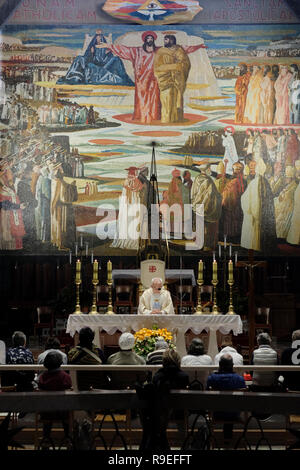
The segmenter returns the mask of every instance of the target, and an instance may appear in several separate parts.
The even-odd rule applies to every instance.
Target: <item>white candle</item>
[[[81,234],[80,239],[80,247],[83,247],[83,237]]]
[[[224,249],[226,249],[226,248],[227,244],[226,246],[227,235],[224,235]]]
[[[86,244],[86,256],[88,256],[88,242],[86,242],[85,246]]]
[[[218,248],[219,258],[221,258],[221,246],[219,243]]]
[[[72,264],[72,252],[70,249],[69,254],[69,264]]]
[[[213,262],[215,262],[215,252],[213,252]]]
[[[238,259],[238,253],[236,250],[235,255],[235,263],[237,263]]]
[[[94,259],[94,254],[92,250],[91,255],[91,263],[93,263]]]
[[[231,259],[232,253],[232,246],[230,243],[229,248],[229,256]]]
[[[75,242],[75,256],[79,255],[78,254],[78,244],[79,243]]]

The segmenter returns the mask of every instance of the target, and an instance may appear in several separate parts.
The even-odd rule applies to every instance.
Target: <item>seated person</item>
[[[188,354],[182,357],[181,362],[181,366],[191,366],[212,365],[213,363],[211,357],[205,353],[203,341],[199,338],[194,338],[191,343],[188,350]],[[197,374],[199,380],[203,386],[204,390],[206,387],[206,383],[208,375],[208,371],[202,371]],[[195,371],[189,371],[188,373],[191,383],[195,378]]]
[[[230,354],[226,353],[220,358],[219,365],[219,370],[213,373],[208,377],[207,382],[207,389],[223,391],[230,391],[237,390],[246,389],[246,385],[243,377],[233,371],[233,360]],[[224,411],[220,412],[214,412],[213,415],[215,419],[220,419],[226,421],[231,421],[239,419],[240,413]],[[225,423],[223,429],[225,439],[232,439],[232,423]]]
[[[19,331],[15,331],[12,336],[12,341],[13,347],[7,349],[6,354],[6,364],[34,364],[34,360],[32,352],[26,347],[26,336],[23,332]],[[32,391],[34,388],[34,371],[24,372],[26,371],[9,371],[2,375],[2,385],[7,386],[16,385],[16,390],[21,392],[26,391]]]
[[[158,337],[155,344],[155,350],[147,355],[146,362],[147,365],[151,365],[162,364],[163,360],[163,355],[166,349],[170,348],[168,344],[162,337]]]
[[[283,351],[281,357],[281,365],[300,365],[294,361],[297,360],[299,363],[300,355],[300,330],[295,330],[292,334],[292,345],[288,348]],[[280,373],[284,378],[284,386],[289,390],[300,391],[300,371],[284,371]],[[298,341],[298,344],[294,343]]]
[[[124,333],[120,336],[119,341],[120,351],[111,355],[107,360],[107,364],[120,365],[144,365],[145,361],[143,357],[140,356],[133,351],[134,343],[135,345],[135,340],[134,336],[130,333]]]
[[[277,352],[271,347],[272,340],[268,333],[264,332],[257,335],[257,340],[258,348],[253,351],[253,355],[251,360],[251,364],[256,365],[279,365],[279,360]],[[274,391],[277,386],[277,380],[278,374],[274,372],[270,372],[266,371],[262,372],[254,370],[252,380],[251,390],[255,391],[255,390]]]
[[[152,383],[154,387],[151,398],[151,412],[146,416],[142,414],[142,420],[147,422],[151,445],[153,449],[160,450],[169,450],[169,445],[166,432],[169,419],[173,415],[177,422],[178,429],[183,430],[183,423],[184,415],[182,410],[176,410],[173,414],[173,410],[169,409],[167,405],[169,398],[169,392],[173,389],[183,389],[187,387],[189,383],[189,379],[188,374],[180,369],[180,356],[174,349],[166,349],[163,355],[162,367],[153,375]]]
[[[45,351],[38,356],[37,361],[38,364],[43,364],[46,357],[49,352],[51,352],[55,351],[59,353],[61,355],[63,364],[67,364],[67,355],[63,352],[60,349],[60,341],[55,337],[49,337],[46,342],[45,345]]]
[[[62,357],[59,350],[52,350],[54,351],[49,351],[44,360],[44,365],[47,370],[40,375],[38,381],[39,390],[52,391],[63,391],[72,388],[72,382],[69,374],[60,369],[62,362]],[[53,420],[56,419],[62,420],[65,437],[67,438],[69,435],[68,412],[61,411],[63,412],[49,412],[41,413],[41,419],[46,421],[43,425],[43,432],[44,438],[50,438],[51,429]]]
[[[236,366],[243,365],[243,356],[237,352],[235,348],[234,349],[231,341],[223,341],[221,347],[222,348],[220,352],[215,356],[214,360],[214,364],[219,365],[219,361],[221,357],[225,354],[229,354],[232,357],[233,361],[233,365]]]
[[[101,349],[97,348],[93,343],[94,337],[94,332],[88,327],[84,327],[79,332],[79,344],[68,352],[68,364],[97,365],[104,363],[105,361],[104,355]],[[92,371],[87,372],[77,372],[78,388],[80,390],[89,390],[90,387],[97,388],[102,388],[102,382],[98,372]]]
[[[57,84],[88,84],[113,85],[134,86],[133,82],[127,73],[122,60],[114,55],[109,49],[100,47],[102,44],[106,44],[107,40],[100,30],[98,30],[90,42],[83,55],[77,56],[73,61],[65,77],[58,78]]]
[[[151,287],[145,290],[140,299],[138,310],[138,314],[146,315],[151,314],[174,314],[174,310],[172,300],[169,291],[163,288],[163,284],[162,279],[158,278],[153,278],[151,282]]]

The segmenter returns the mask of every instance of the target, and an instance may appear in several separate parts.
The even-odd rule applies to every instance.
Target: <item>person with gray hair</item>
[[[163,287],[163,282],[161,278],[153,278],[151,282],[151,287],[145,290],[140,299],[139,304],[138,310],[138,314],[144,315],[155,314],[174,314],[174,310],[173,303],[171,297],[170,292]]]
[[[169,348],[168,344],[162,337],[158,337],[155,344],[155,350],[147,355],[146,362],[146,364],[151,365],[162,364],[164,351]]]
[[[279,364],[278,355],[276,351],[271,347],[272,340],[269,334],[265,332],[261,332],[263,333],[258,334],[257,339],[258,348],[254,350],[251,363],[254,365],[275,365]],[[272,390],[276,387],[277,383],[277,374],[273,372],[267,372],[269,371],[262,372],[254,371],[252,379],[252,389],[263,388],[266,390]]]
[[[12,336],[12,347],[8,348],[6,354],[6,364],[33,364],[34,360],[32,352],[26,347],[26,335],[21,331],[15,331]],[[16,371],[18,372],[10,372],[6,373],[4,381],[2,381],[3,385],[16,385],[17,391],[32,391],[33,389],[34,372]]]
[[[290,347],[285,349],[282,353],[281,358],[281,365],[300,365],[300,330],[295,330],[292,334],[292,343]],[[280,373],[284,377],[284,382],[283,386],[289,390],[300,391],[300,375],[299,371],[284,371]]]

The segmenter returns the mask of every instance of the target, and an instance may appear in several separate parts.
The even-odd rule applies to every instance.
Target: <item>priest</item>
[[[138,314],[144,315],[155,314],[174,314],[174,310],[172,301],[170,293],[163,287],[163,283],[161,278],[153,278],[151,282],[151,287],[145,290],[140,299],[138,310]]]

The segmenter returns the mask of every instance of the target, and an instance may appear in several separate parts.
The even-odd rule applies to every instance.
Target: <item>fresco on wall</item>
[[[146,24],[150,25],[157,24],[184,23],[192,20],[202,9],[197,1],[190,0],[186,1],[151,0],[142,1],[140,0],[133,0],[129,3],[126,3],[122,0],[106,0],[103,10],[110,15],[121,20],[135,22],[141,24]]]
[[[193,231],[199,203],[204,205],[204,243],[200,250],[214,251],[224,239],[236,250],[252,249],[263,254],[300,255],[300,74],[300,27],[296,25],[248,26],[154,26],[106,25],[99,29],[89,26],[10,26],[3,27],[1,38],[2,61],[0,116],[1,148],[0,199],[0,249],[28,253],[86,252],[95,254],[134,255],[140,246],[142,208],[150,205],[152,141],[155,147],[161,223],[170,233],[169,245],[173,254],[191,255],[195,251],[186,249],[193,239],[182,227],[174,229],[174,215],[167,213],[174,203],[180,210],[187,204],[191,205],[190,221]],[[120,227],[129,235],[120,237]]]

